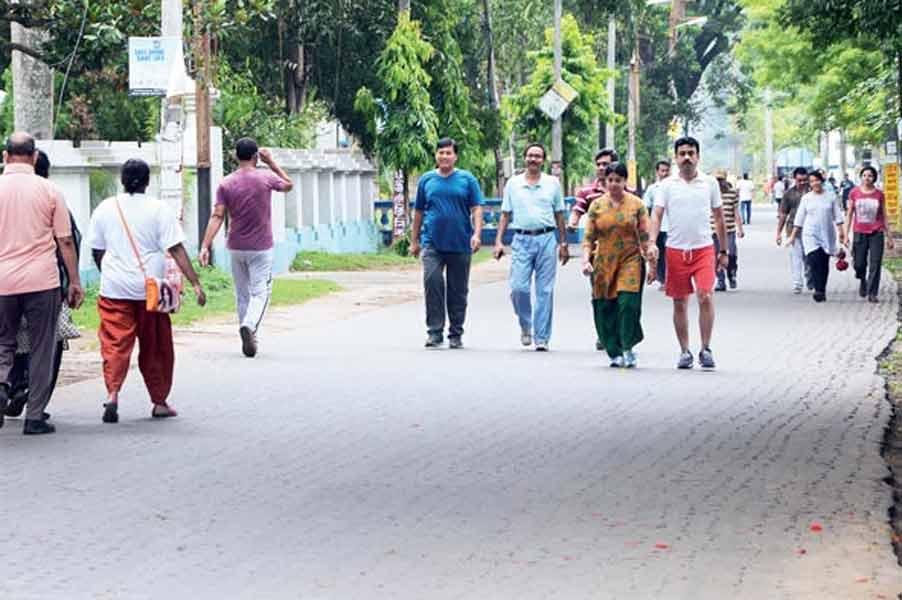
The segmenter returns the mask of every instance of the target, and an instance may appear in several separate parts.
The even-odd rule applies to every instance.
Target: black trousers
[[[0,382],[8,381],[10,371],[13,365],[16,346],[16,337],[23,313],[27,320],[29,337],[31,345],[31,356],[29,368],[29,396],[26,420],[40,420],[51,395],[53,379],[56,345],[56,334],[61,303],[60,291],[57,286],[50,290],[13,295],[0,296]]]
[[[448,334],[450,338],[458,338],[463,335],[468,297],[469,276],[472,257],[472,253],[442,253],[430,246],[423,248],[422,259],[423,264],[427,330],[430,335],[443,335],[446,313],[450,324]]]
[[[667,232],[659,232],[656,241],[656,245],[659,252],[659,257],[656,269],[656,280],[661,284],[665,284],[666,274],[666,262],[665,258],[666,254],[666,248]]]
[[[819,248],[806,254],[806,260],[811,272],[811,282],[815,292],[822,295],[825,294],[829,273],[830,265],[829,261],[830,257],[823,249]]]
[[[876,296],[879,290],[884,249],[884,232],[879,231],[870,234],[860,233],[853,233],[853,262],[856,278],[865,281],[868,295]]]

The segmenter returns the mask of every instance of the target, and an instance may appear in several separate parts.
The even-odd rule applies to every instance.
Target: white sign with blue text
[[[172,66],[177,57],[181,55],[180,48],[181,40],[177,37],[129,37],[129,94],[135,96],[165,96],[169,83]]]

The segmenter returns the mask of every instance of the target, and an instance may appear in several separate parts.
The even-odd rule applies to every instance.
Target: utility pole
[[[554,35],[553,39],[554,47],[554,72],[555,84],[562,79],[562,55],[561,32],[562,6],[562,0],[555,0],[554,5]],[[552,126],[552,174],[557,175],[563,182],[562,141],[562,115],[553,121]]]
[[[210,40],[209,31],[206,21],[206,0],[194,0],[194,41],[196,100],[197,138],[197,182],[198,224],[198,245],[202,243],[211,212],[211,161],[210,138],[211,119],[209,94],[210,72]]]
[[[768,181],[775,175],[774,168],[774,139],[773,114],[771,104],[771,94],[770,89],[764,89],[764,96],[765,122],[765,160],[766,176]]]
[[[639,96],[640,80],[639,55],[637,47],[634,51],[630,64],[628,118],[628,150],[627,154],[628,184],[633,190],[638,189],[637,156],[637,126],[639,118],[640,100]]]
[[[607,82],[608,106],[612,118],[606,123],[605,138],[605,147],[615,148],[615,131],[614,124],[612,119],[615,112],[615,95],[616,91],[614,73],[616,69],[616,22],[615,17],[611,15],[608,22],[607,63],[607,68],[610,73],[610,77]]]

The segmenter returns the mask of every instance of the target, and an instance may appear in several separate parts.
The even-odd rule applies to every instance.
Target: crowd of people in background
[[[568,216],[560,180],[544,172],[548,154],[542,143],[527,143],[523,157],[526,169],[505,183],[493,255],[499,261],[505,254],[505,234],[511,230],[510,299],[520,332],[520,344],[544,353],[550,350],[557,269],[570,261],[568,230],[582,228],[581,271],[587,276],[596,350],[607,352],[611,368],[634,368],[639,364],[635,348],[643,340],[642,307],[644,286],[654,284],[672,300],[674,327],[679,349],[676,367],[713,369],[714,293],[738,289],[739,247],[751,218],[756,186],[747,172],[733,184],[723,168],[709,175],[699,171],[701,147],[693,137],[683,137],[675,141],[673,158],[656,161],[654,181],[641,193],[629,187],[630,173],[613,148],[596,152],[594,181],[579,190]],[[55,387],[67,341],[80,335],[70,315],[85,300],[77,263],[81,236],[59,190],[48,180],[50,161],[27,133],[14,133],[6,142],[0,188],[0,409],[0,423],[25,411],[24,434],[47,434],[56,430],[45,410]],[[174,212],[160,200],[147,194],[151,167],[138,159],[127,161],[120,171],[123,193],[104,200],[91,214],[87,243],[100,275],[98,301],[100,350],[107,393],[101,421],[118,423],[118,402],[136,340],[140,346],[138,365],[151,400],[153,418],[177,416],[170,402],[175,358],[170,315],[179,305],[183,277],[189,281],[200,306],[207,298],[185,247],[186,237]],[[839,183],[821,171],[795,168],[791,179],[771,181],[763,190],[777,205],[776,244],[788,247],[791,290],[798,295],[807,287],[816,303],[825,302],[832,257],[844,269],[846,248],[851,250],[861,298],[878,303],[884,247],[894,248],[892,233],[877,169],[868,165],[861,170],[857,187],[846,173]],[[428,349],[441,347],[447,337],[450,349],[462,349],[472,256],[481,248],[484,197],[476,177],[457,166],[458,143],[445,137],[436,144],[436,169],[423,175],[418,182],[410,247],[411,254],[422,259]],[[292,181],[267,151],[244,137],[235,146],[238,169],[222,181],[199,253],[201,266],[212,264],[212,243],[225,221],[243,355],[253,358],[258,352],[258,332],[271,295],[273,252],[271,192],[292,190]],[[688,306],[693,294],[699,306],[699,350],[691,352]]]

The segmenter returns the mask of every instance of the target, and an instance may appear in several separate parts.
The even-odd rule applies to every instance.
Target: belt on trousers
[[[555,231],[557,229],[554,227],[545,227],[545,228],[533,230],[513,229],[512,230],[515,234],[526,235],[532,236],[541,235]]]

